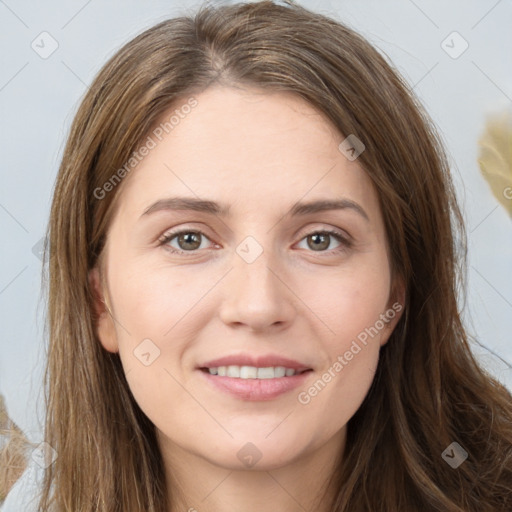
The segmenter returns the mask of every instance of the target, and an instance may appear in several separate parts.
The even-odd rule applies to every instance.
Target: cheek
[[[223,273],[206,270],[201,272],[192,266],[173,269],[169,266],[151,265],[134,262],[128,266],[117,265],[109,277],[112,296],[116,298],[114,305],[116,320],[116,330],[119,342],[119,353],[130,389],[142,410],[150,417],[164,421],[171,421],[163,410],[161,401],[163,396],[170,398],[173,403],[187,404],[190,399],[185,390],[190,373],[187,368],[194,362],[187,358],[187,348],[200,336],[200,332],[217,309],[211,302],[208,311],[210,315],[202,313],[209,297],[208,292],[215,287]],[[188,367],[181,368],[182,363]]]
[[[332,435],[340,428],[347,423],[360,407],[372,384],[378,364],[382,323],[380,317],[384,301],[377,301],[374,296],[364,296],[366,306],[361,308],[362,295],[356,300],[352,301],[344,299],[338,302],[339,308],[337,316],[333,316],[330,323],[335,333],[324,337],[322,348],[325,353],[325,364],[316,373],[314,380],[298,393],[297,399],[300,404],[310,411],[311,417],[325,417],[324,428]]]
[[[330,353],[348,350],[351,341],[358,337],[363,340],[369,329],[372,333],[371,339],[378,342],[383,326],[380,318],[388,306],[390,287],[390,276],[388,268],[382,263],[387,261],[384,254],[382,259],[376,258],[364,265],[355,264],[324,276],[320,274],[313,279],[308,279],[303,282],[303,287],[300,292],[307,302],[308,306],[316,313],[326,327],[326,334],[325,341]],[[378,334],[373,329],[377,322]]]
[[[323,437],[329,438],[345,426],[358,410],[367,395],[373,381],[378,362],[378,349],[354,345],[347,351],[352,354],[349,361],[345,350],[336,350],[332,353],[336,355],[328,366],[316,374],[316,378],[309,382],[309,385],[299,392],[297,399],[305,414],[304,421],[316,423],[318,418],[322,418]]]
[[[187,319],[189,313],[193,315],[201,300],[215,284],[219,278],[216,273],[194,270],[192,266],[188,267],[173,268],[169,266],[156,266],[135,262],[124,268],[118,267],[110,280],[113,293],[118,299],[114,304],[120,323],[124,320],[128,331],[133,332],[133,336],[154,338],[156,343],[162,343],[166,340],[173,337],[173,333],[180,330],[183,325],[188,324]]]
[[[344,270],[325,282],[323,287],[311,295],[311,309],[316,312],[328,329],[323,329],[322,348],[325,352],[325,362],[313,383],[302,391],[298,398],[298,402],[314,411],[325,410],[330,412],[325,416],[331,418],[330,426],[334,430],[348,421],[360,406],[372,383],[378,363],[381,337],[387,324],[381,320],[381,315],[385,314],[389,297],[390,276],[383,265],[376,265]]]

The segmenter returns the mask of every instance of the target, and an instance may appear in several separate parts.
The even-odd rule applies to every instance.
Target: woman
[[[40,510],[107,511],[299,511],[508,511],[512,509],[512,406],[510,393],[480,368],[472,356],[456,303],[463,252],[463,228],[443,148],[428,117],[397,72],[361,36],[337,22],[290,3],[282,6],[267,2],[203,9],[194,17],[166,20],[130,41],[105,65],[89,89],[75,117],[56,183],[49,228],[49,344],[46,440],[58,455],[46,472]]]

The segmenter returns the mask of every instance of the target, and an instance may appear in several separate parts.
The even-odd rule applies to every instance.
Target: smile
[[[299,373],[295,370],[282,367],[253,367],[225,366],[223,367],[201,368],[199,373],[206,381],[209,386],[216,391],[220,391],[232,397],[246,401],[265,401],[272,400],[301,386],[314,370],[304,370]],[[285,375],[288,369],[289,376]]]
[[[282,366],[268,367],[240,366],[234,365],[227,366],[223,366],[207,368],[202,368],[203,371],[207,371],[212,375],[225,376],[233,378],[248,379],[270,379],[293,376],[297,374],[303,373],[310,370],[299,371],[292,368],[287,368]]]

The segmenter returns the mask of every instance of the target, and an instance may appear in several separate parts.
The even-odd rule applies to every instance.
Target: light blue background
[[[2,50],[2,64],[0,70],[1,180],[0,195],[0,223],[2,238],[0,274],[0,391],[5,395],[9,414],[34,443],[42,440],[42,405],[41,383],[44,358],[43,304],[40,300],[40,280],[41,264],[33,249],[45,232],[53,186],[69,127],[78,104],[95,74],[112,54],[135,35],[158,22],[193,10],[200,3],[155,0],[91,1],[52,0],[48,1],[0,0],[0,42]],[[510,57],[512,45],[512,3],[508,1],[461,0],[453,1],[368,0],[338,1],[311,0],[298,2],[307,7],[334,16],[360,32],[390,58],[414,88],[439,128],[449,151],[455,179],[467,222],[470,249],[467,300],[465,315],[470,333],[475,334],[488,349],[474,348],[483,364],[512,390],[512,370],[491,352],[512,363],[512,347],[510,341],[512,309],[512,221],[493,197],[477,166],[478,142],[487,114],[512,108],[512,77]],[[458,31],[470,46],[458,59],[451,58],[441,47],[441,42],[453,31]],[[48,59],[42,59],[30,46],[43,30],[49,32],[58,43],[58,48]]]

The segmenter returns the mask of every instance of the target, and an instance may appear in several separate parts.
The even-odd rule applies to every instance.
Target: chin
[[[272,434],[266,439],[260,432],[253,436],[248,431],[246,436],[238,435],[235,439],[231,439],[224,445],[215,444],[215,448],[213,452],[204,454],[205,457],[213,464],[232,470],[259,470],[264,471],[276,469],[291,463],[302,455],[305,448],[290,436],[282,435]]]

